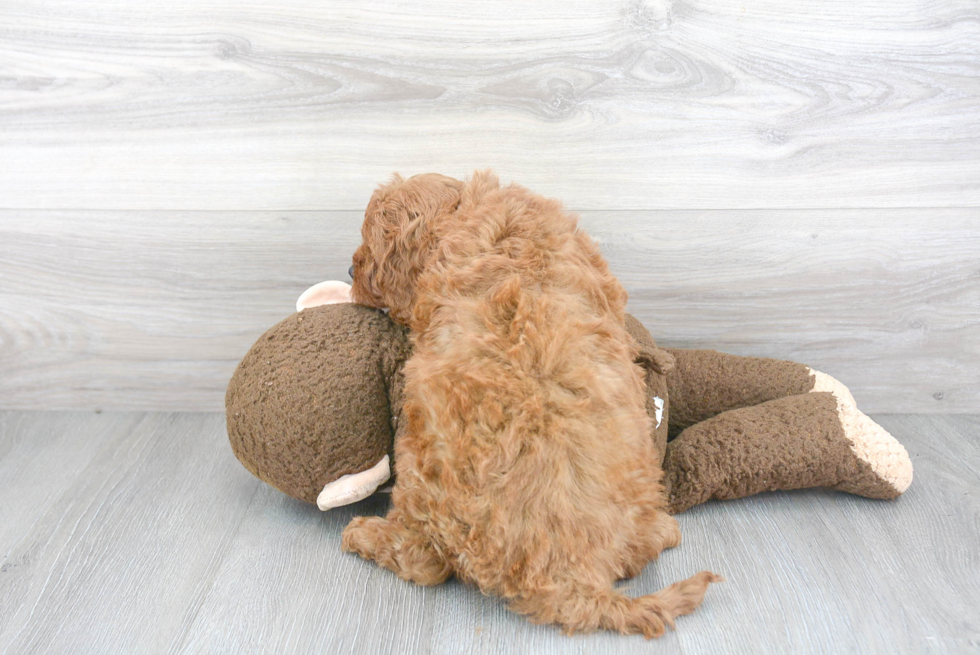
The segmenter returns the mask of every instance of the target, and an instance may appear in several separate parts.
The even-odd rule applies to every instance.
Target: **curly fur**
[[[405,434],[396,444],[396,479],[392,508],[386,517],[355,518],[344,531],[343,547],[392,570],[403,578],[424,585],[438,584],[453,574],[509,601],[509,607],[536,622],[559,623],[568,633],[601,628],[658,637],[676,616],[693,611],[716,576],[706,571],[651,595],[631,599],[613,588],[616,579],[638,575],[647,562],[681,541],[678,526],[666,510],[645,404],[643,374],[635,361],[638,349],[624,328],[626,294],[595,245],[560,204],[514,184],[503,188],[488,170],[475,173],[466,183],[436,174],[394,179],[376,191],[368,206],[362,232],[363,242],[354,255],[353,299],[361,304],[389,308],[391,317],[411,327],[416,351],[405,367]]]

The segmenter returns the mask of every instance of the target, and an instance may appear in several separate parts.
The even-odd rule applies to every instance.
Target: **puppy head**
[[[372,196],[365,213],[365,220],[362,226],[362,244],[354,253],[352,296],[355,302],[369,306],[389,308],[391,317],[399,323],[408,324],[414,302],[414,292],[416,280],[427,264],[437,245],[441,230],[459,206],[463,183],[452,178],[436,174],[417,175],[407,180],[396,174],[390,183],[380,186]]]

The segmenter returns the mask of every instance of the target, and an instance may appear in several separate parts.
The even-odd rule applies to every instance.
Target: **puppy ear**
[[[377,189],[365,214],[365,226],[361,229],[365,242],[370,244],[374,265],[372,281],[394,320],[408,325],[414,298],[414,291],[417,280],[436,248],[441,226],[453,218],[459,205],[463,183],[448,177],[436,174],[422,174],[403,181],[398,175],[393,182]]]
[[[377,306],[385,306],[390,309],[392,318],[402,323],[408,323],[402,308],[411,304],[413,283],[410,257],[411,239],[405,235],[405,224],[410,222],[409,212],[400,201],[397,192],[383,187],[376,192],[365,213],[366,220],[361,233],[370,251],[370,264],[357,269],[363,271],[362,276],[355,279],[355,285],[369,290],[374,295]]]
[[[644,345],[640,345],[639,351],[634,362],[650,370],[665,375],[672,370],[675,364],[675,358],[669,353],[659,348],[651,347]]]
[[[377,292],[379,306],[386,306],[392,319],[406,326],[409,322],[414,301],[414,289],[417,277],[423,269],[433,247],[434,239],[427,215],[429,204],[433,202],[429,194],[416,183],[392,181],[391,185],[380,188],[369,204],[362,233],[371,250],[373,263],[370,284]]]

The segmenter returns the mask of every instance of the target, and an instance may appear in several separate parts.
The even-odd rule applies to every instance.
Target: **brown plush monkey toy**
[[[891,499],[905,491],[912,481],[912,466],[906,450],[886,431],[859,410],[846,387],[831,377],[794,362],[727,355],[711,350],[659,349],[641,322],[627,315],[627,328],[642,349],[638,363],[646,368],[647,408],[656,425],[654,435],[671,513],[677,513],[708,500],[739,498],[765,491],[827,487],[872,498]],[[323,510],[355,502],[372,494],[389,479],[401,405],[401,367],[412,352],[407,331],[381,311],[350,303],[348,284],[327,281],[308,289],[297,302],[297,312],[272,328],[258,340],[236,369],[226,393],[227,431],[236,457],[257,477],[295,498],[317,504]]]

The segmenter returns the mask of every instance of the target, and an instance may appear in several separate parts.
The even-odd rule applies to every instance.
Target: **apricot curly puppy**
[[[390,317],[410,327],[416,350],[404,369],[406,434],[396,444],[396,479],[391,510],[386,517],[355,518],[343,532],[343,546],[421,585],[439,584],[453,574],[509,601],[509,607],[536,622],[556,622],[569,633],[600,628],[659,637],[676,616],[693,611],[716,576],[707,570],[652,595],[631,599],[613,588],[616,579],[637,575],[647,562],[681,541],[677,523],[666,511],[645,405],[643,375],[635,360],[638,349],[624,328],[626,293],[591,240],[559,203],[515,185],[502,188],[490,171],[475,173],[467,183],[433,173],[394,181],[377,189],[368,206],[362,230],[363,242],[354,255],[353,299],[365,305],[390,308]]]

